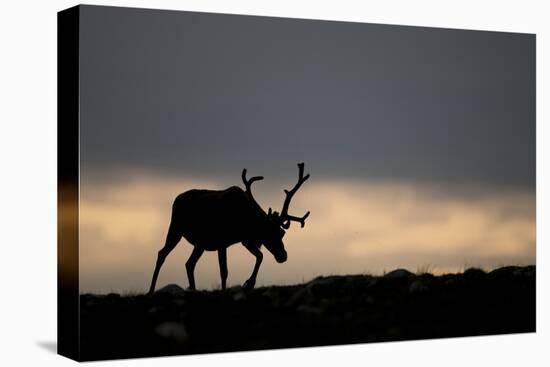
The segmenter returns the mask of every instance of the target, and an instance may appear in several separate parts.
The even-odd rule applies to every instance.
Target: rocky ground
[[[84,294],[80,296],[81,318],[81,360],[89,360],[297,347],[465,336],[531,332],[535,332],[535,266],[521,267],[503,267],[487,273],[478,269],[468,269],[464,273],[436,276],[429,274],[416,275],[400,268],[382,276],[356,275],[320,277],[301,285],[264,287],[248,291],[236,287],[223,291],[185,291],[176,285],[165,286],[150,298],[144,295],[122,296],[117,294],[99,295]]]

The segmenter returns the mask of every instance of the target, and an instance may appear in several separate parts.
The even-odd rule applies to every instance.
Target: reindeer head
[[[292,221],[299,222],[303,229],[306,220],[310,213],[309,210],[304,216],[300,217],[293,216],[288,214],[290,203],[294,195],[305,181],[311,176],[308,174],[304,176],[304,163],[298,163],[299,173],[298,180],[294,187],[290,190],[284,190],[286,196],[283,205],[282,209],[280,214],[270,208],[267,213],[262,210],[267,221],[263,221],[261,230],[262,234],[262,243],[274,256],[277,262],[281,263],[287,261],[287,254],[282,241],[286,230],[289,228]],[[255,176],[248,180],[246,177],[246,168],[242,173],[242,179],[245,185],[246,192],[250,199],[261,209],[252,194],[251,185],[254,181],[262,180],[264,176]]]

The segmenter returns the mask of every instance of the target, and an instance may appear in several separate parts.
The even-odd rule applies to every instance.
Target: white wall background
[[[3,1],[0,12],[0,165],[2,172],[0,183],[0,265],[2,284],[0,303],[0,365],[69,365],[74,363],[53,353],[56,335],[56,12],[76,4],[74,1]],[[550,32],[547,20],[548,11],[542,1],[423,1],[386,1],[375,4],[362,1],[288,1],[284,0],[248,1],[197,0],[117,1],[91,2],[100,5],[113,5],[336,20],[519,32],[537,33],[537,224],[537,293],[537,334],[485,337],[272,351],[103,362],[96,364],[104,366],[149,365],[153,363],[160,366],[206,366],[223,364],[227,366],[261,366],[316,364],[320,366],[347,365],[390,365],[455,366],[484,365],[515,366],[520,365],[537,366],[548,365],[550,357],[545,348],[550,340],[548,285],[549,196],[550,178],[548,159],[549,155],[548,99],[550,54]]]

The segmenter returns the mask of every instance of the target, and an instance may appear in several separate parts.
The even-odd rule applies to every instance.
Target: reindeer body
[[[177,196],[172,205],[172,215],[164,247],[159,251],[150,287],[149,294],[154,292],[159,272],[166,258],[183,237],[194,247],[186,265],[190,289],[195,289],[194,268],[204,251],[217,251],[220,268],[221,286],[225,290],[228,272],[226,253],[228,247],[239,242],[257,258],[251,277],[243,284],[247,288],[254,288],[258,271],[263,258],[260,248],[263,244],[279,263],[287,261],[287,255],[282,239],[292,220],[299,221],[303,227],[309,212],[302,217],[295,217],[288,214],[288,210],[292,197],[309,176],[303,174],[304,164],[299,163],[299,180],[292,190],[285,190],[286,196],[281,213],[272,212],[271,207],[267,214],[258,204],[251,193],[251,184],[264,178],[259,176],[246,180],[246,168],[242,173],[242,179],[245,185],[246,191],[236,186],[232,186],[224,190],[205,190],[195,189],[187,191]]]
[[[215,251],[243,241],[261,241],[262,234],[256,229],[264,227],[268,217],[263,210],[249,199],[245,191],[235,185],[225,190],[189,190],[177,196],[173,203],[170,230],[179,231],[184,238],[192,245],[208,251]]]

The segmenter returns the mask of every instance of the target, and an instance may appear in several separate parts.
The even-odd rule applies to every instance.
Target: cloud
[[[120,166],[156,170],[164,175],[179,172],[216,175],[237,172],[245,165],[248,169],[269,167],[269,173],[284,177],[294,175],[294,161],[305,160],[316,176],[361,178],[416,179],[446,183],[458,181],[491,183],[496,186],[513,185],[535,190],[535,35],[289,19],[121,9],[110,7],[83,7],[81,11],[80,74],[80,156],[84,167],[101,170]]]

